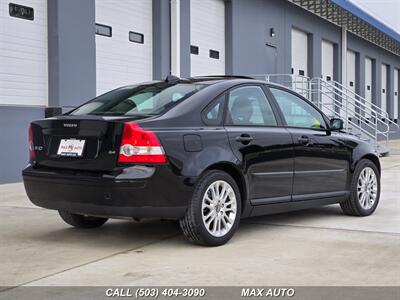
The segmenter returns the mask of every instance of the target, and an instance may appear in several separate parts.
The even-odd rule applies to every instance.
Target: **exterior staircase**
[[[399,130],[399,125],[392,121],[389,117],[388,113],[374,104],[369,102],[363,97],[353,91],[340,83],[335,81],[327,81],[319,77],[311,78],[299,75],[285,74],[263,74],[259,75],[250,75],[251,77],[282,85],[295,91],[300,94],[320,108],[329,118],[340,118],[344,120],[344,130],[361,138],[373,144],[377,153],[381,156],[387,155],[389,152],[388,142],[391,134]]]

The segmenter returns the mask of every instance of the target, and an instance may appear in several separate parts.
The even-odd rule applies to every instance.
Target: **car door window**
[[[203,121],[208,125],[221,125],[222,123],[224,107],[225,98],[225,94],[223,94],[209,104],[204,110],[202,114],[203,118]]]
[[[226,125],[260,126],[276,126],[277,124],[274,114],[262,88],[258,86],[243,86],[230,91],[228,97],[228,109],[226,121]]]
[[[286,122],[288,126],[306,128],[327,129],[326,123],[321,113],[311,105],[301,98],[293,94],[280,89],[274,88],[270,88],[270,89],[276,100],[284,116]]]

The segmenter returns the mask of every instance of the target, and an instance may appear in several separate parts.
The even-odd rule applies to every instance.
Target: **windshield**
[[[120,88],[99,96],[70,112],[69,115],[114,115],[118,116],[140,115],[157,115],[162,113],[178,103],[191,96],[205,86],[204,84],[184,83],[156,83],[158,84],[133,86]]]

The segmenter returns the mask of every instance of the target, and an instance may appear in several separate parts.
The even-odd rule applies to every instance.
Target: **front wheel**
[[[215,170],[208,172],[201,178],[197,184],[185,216],[180,221],[180,226],[186,238],[190,241],[199,244],[209,246],[217,246],[222,245],[229,241],[235,232],[239,224],[241,213],[241,199],[239,189],[234,179],[228,174],[222,171]]]
[[[95,217],[76,214],[61,210],[59,210],[59,214],[63,220],[65,222],[70,225],[74,227],[87,229],[90,228],[96,228],[101,226],[109,219],[105,218]]]
[[[372,214],[375,210],[379,202],[380,194],[380,174],[375,164],[371,161],[363,158],[357,165],[352,177],[350,198],[348,200],[340,204],[342,209],[345,214],[356,216],[367,216]]]

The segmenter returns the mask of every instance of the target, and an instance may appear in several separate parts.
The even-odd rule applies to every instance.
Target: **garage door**
[[[190,6],[191,22],[190,20],[191,44],[191,76],[202,75],[221,75],[225,74],[225,6],[223,0],[192,0]]]
[[[96,0],[96,76],[97,94],[101,94],[117,87],[139,82],[152,80],[152,1],[134,0],[122,0],[118,1],[108,0]]]
[[[355,51],[347,50],[347,67],[346,71],[347,81],[347,88],[354,93],[356,93],[356,55]],[[347,104],[347,117],[351,118],[354,117],[355,111],[355,107],[354,100],[351,99],[355,97],[353,93],[348,99]],[[343,112],[342,116],[346,116],[346,112]]]
[[[399,82],[400,78],[399,74],[400,70],[399,69],[395,69],[394,72],[394,111],[393,118],[396,120],[400,119],[399,118]]]
[[[293,28],[292,31],[292,37],[291,41],[292,43],[291,48],[292,70],[292,74],[297,75],[308,76],[308,37],[307,33],[297,29]]]
[[[372,98],[372,61],[370,58],[366,58],[365,61],[365,95],[366,105],[369,109],[366,117],[368,118],[372,117],[369,114],[371,113],[370,108],[371,108]]]
[[[382,64],[381,67],[381,108],[383,111],[387,111],[387,93],[388,95],[387,88],[388,84],[387,79],[387,66],[386,64]]]
[[[47,1],[39,0],[25,0],[17,1],[18,5],[10,3],[15,1],[10,1],[0,0],[0,104],[37,105],[47,105],[48,97],[48,82],[47,39]]]
[[[333,81],[334,71],[334,44],[330,42],[322,40],[321,49],[321,56],[322,78],[329,82]],[[323,104],[322,109],[325,114],[331,117],[335,116],[334,115],[334,98],[335,96],[331,89],[325,89],[324,91],[325,95],[322,95],[322,102]]]

